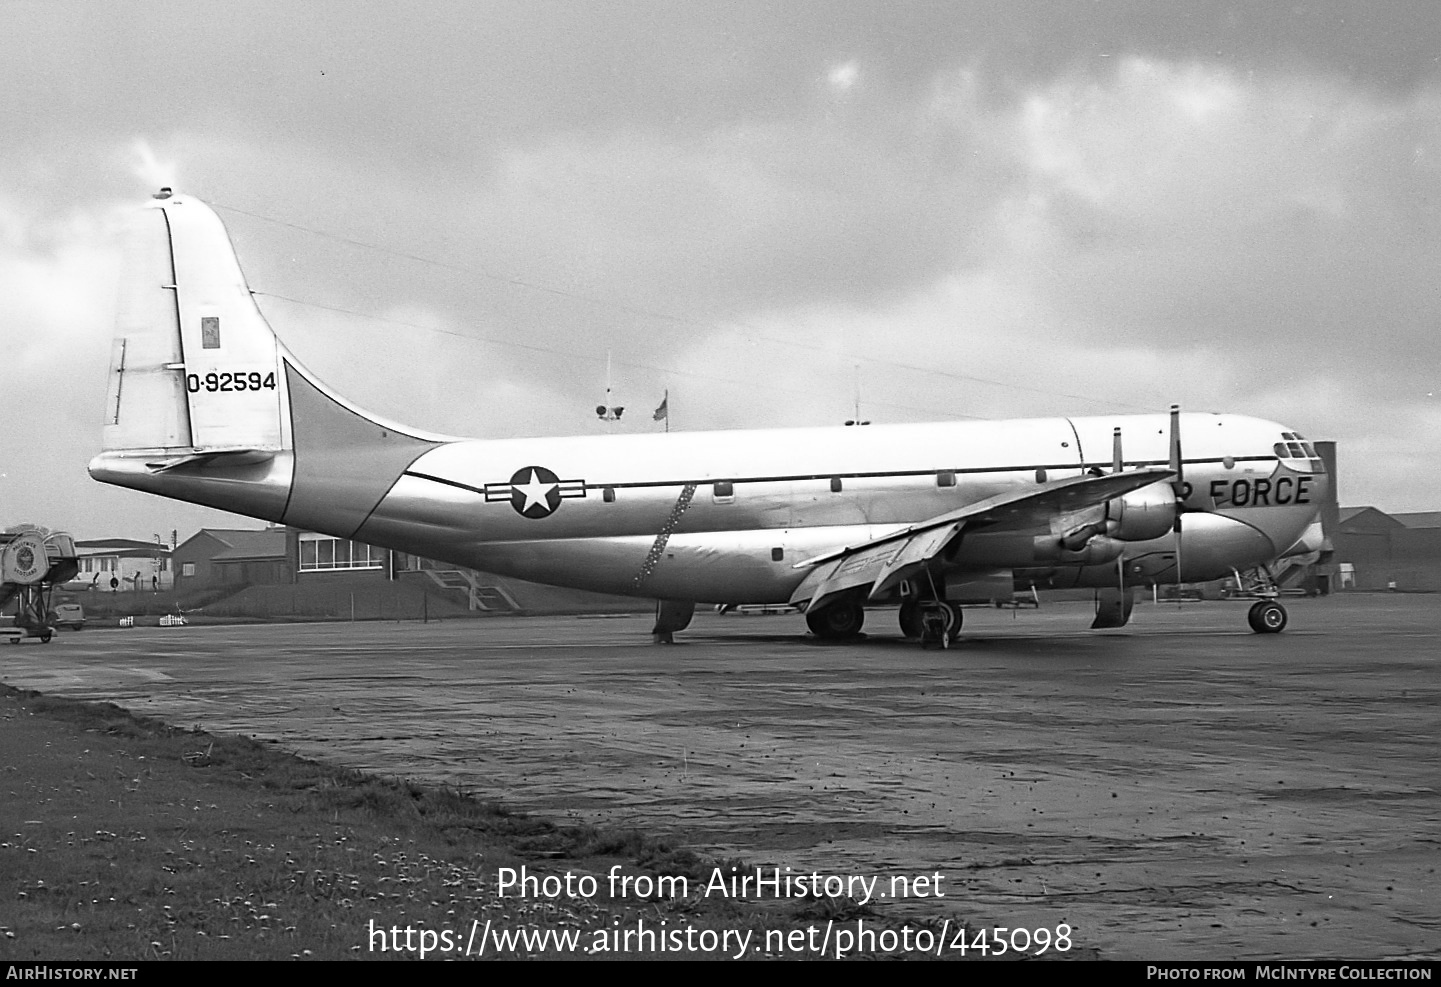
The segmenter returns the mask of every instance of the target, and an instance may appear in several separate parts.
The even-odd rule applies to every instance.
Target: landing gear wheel
[[[861,605],[853,603],[835,603],[814,612],[807,613],[806,618],[809,629],[819,638],[826,640],[841,640],[854,638],[859,636],[864,620],[864,610]]]
[[[938,602],[933,601],[919,606],[921,627],[921,641],[924,648],[947,648],[958,639],[963,621],[963,612],[958,604],[944,601]]]
[[[958,639],[962,629],[964,612],[958,603],[949,602],[945,605],[951,616],[947,629],[948,644],[954,644]]]
[[[1253,631],[1257,633],[1277,633],[1285,628],[1288,618],[1287,612],[1281,604],[1271,600],[1262,600],[1253,605],[1248,614],[1248,622]]]
[[[902,633],[908,639],[919,639],[923,632],[921,605],[918,601],[911,600],[902,604],[899,609],[898,618]]]

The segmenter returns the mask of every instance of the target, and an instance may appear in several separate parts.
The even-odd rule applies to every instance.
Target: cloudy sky
[[[837,423],[855,414],[880,422],[1163,411],[1169,403],[1270,417],[1340,445],[1342,502],[1400,510],[1441,509],[1441,23],[1433,3],[881,2],[440,2],[0,3],[0,413],[0,526],[28,520],[95,538],[250,522],[93,483],[84,471],[99,442],[121,229],[127,210],[163,183],[206,197],[225,220],[265,313],[302,361],[363,408],[434,431],[489,437],[646,430],[666,389],[675,430]],[[597,422],[609,358],[619,425]]]

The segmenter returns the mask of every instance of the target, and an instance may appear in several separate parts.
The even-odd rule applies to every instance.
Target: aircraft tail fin
[[[303,369],[278,339],[253,299],[222,221],[204,202],[163,189],[141,213],[126,245],[101,454],[91,462],[90,475],[99,480],[300,527],[351,536],[411,461],[446,439],[397,425],[360,410],[336,395]]]
[[[125,246],[102,445],[106,452],[202,453],[278,451],[286,446],[283,414],[284,380],[281,346],[251,296],[224,227],[213,211],[200,201],[163,190],[139,214]]]

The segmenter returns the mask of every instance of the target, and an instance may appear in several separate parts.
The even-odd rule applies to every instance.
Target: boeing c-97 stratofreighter
[[[1281,424],[1235,415],[1186,413],[929,424],[516,439],[457,439],[382,421],[333,393],[295,360],[258,311],[221,220],[203,202],[163,189],[140,215],[125,252],[101,454],[88,467],[98,480],[471,568],[548,584],[658,600],[657,639],[687,626],[696,604],[793,604],[820,638],[857,636],[868,606],[896,605],[905,635],[946,643],[960,631],[960,602],[1012,589],[1096,588],[1096,628],[1124,625],[1137,587],[1215,579],[1320,547],[1319,510],[1329,479],[1313,446]],[[1248,620],[1257,632],[1280,631],[1288,618],[1272,592],[1254,604]]]

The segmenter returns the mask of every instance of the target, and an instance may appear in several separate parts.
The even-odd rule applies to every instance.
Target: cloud
[[[1441,305],[1424,272],[1441,264],[1441,212],[1423,190],[1435,185],[1434,149],[1441,145],[1441,88],[1388,97],[1348,89],[1329,77],[1241,74],[1223,66],[1127,58],[1107,78],[1075,73],[1036,87],[1015,105],[987,112],[961,97],[955,126],[985,135],[984,147],[1012,156],[1021,178],[992,203],[985,266],[1020,296],[1061,319],[1067,336],[1106,346],[1121,342],[1179,354],[1212,347],[1233,352],[1236,371],[1256,382],[1282,375],[1321,373],[1339,364],[1371,377],[1372,387],[1397,374],[1414,375],[1417,352],[1441,357],[1434,331]]]
[[[833,66],[827,74],[827,81],[832,90],[842,96],[856,86],[860,76],[860,69],[858,64],[854,59]]]
[[[736,17],[620,5],[601,15],[578,8],[539,25],[525,4],[437,22],[381,4],[338,26],[320,12],[246,9],[217,29],[208,16],[176,12],[168,30],[185,41],[173,59],[134,59],[129,15],[105,13],[27,46],[23,6],[0,68],[18,96],[0,116],[12,138],[0,152],[6,197],[0,204],[0,330],[32,377],[36,408],[13,420],[44,439],[5,437],[3,451],[62,488],[33,450],[82,466],[93,450],[96,384],[107,356],[114,259],[106,238],[112,204],[178,181],[220,205],[247,274],[285,338],[327,381],[365,408],[436,430],[490,435],[588,430],[611,351],[621,403],[651,408],[668,385],[680,427],[822,423],[851,417],[857,380],[878,421],[1186,407],[1249,411],[1289,422],[1313,437],[1338,436],[1367,460],[1351,474],[1394,507],[1429,507],[1435,485],[1404,495],[1389,476],[1424,477],[1441,452],[1426,391],[1439,391],[1436,272],[1441,261],[1441,93],[1425,18],[1375,16],[1351,33],[1321,15],[1268,14],[1201,2],[1189,18],[1108,16],[1075,7],[748,8]],[[75,507],[112,503],[81,479]]]

